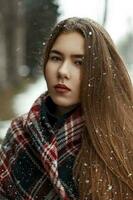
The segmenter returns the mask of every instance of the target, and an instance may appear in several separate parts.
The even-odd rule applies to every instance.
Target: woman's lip
[[[56,86],[54,87],[56,92],[61,93],[65,93],[70,91],[70,90],[67,86],[60,84],[56,84],[58,85],[54,85]]]
[[[56,87],[55,86],[55,91],[59,93],[66,93],[70,91],[70,90],[64,88]]]
[[[62,84],[57,84],[57,86],[56,84],[54,88],[58,90],[61,90],[64,91],[62,90],[67,91],[65,90],[69,91],[70,91],[70,87],[69,89],[66,85]]]

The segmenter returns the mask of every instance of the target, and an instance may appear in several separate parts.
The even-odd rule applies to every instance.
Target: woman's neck
[[[65,114],[70,112],[71,111],[75,108],[76,108],[78,104],[68,107],[63,107],[57,106],[55,110],[54,114],[59,117]]]

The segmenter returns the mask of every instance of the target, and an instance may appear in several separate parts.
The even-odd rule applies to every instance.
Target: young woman
[[[44,68],[44,75],[47,83],[48,89],[47,93],[41,95],[33,105],[29,113],[18,118],[13,121],[2,146],[0,168],[1,184],[0,191],[1,199],[32,200],[55,200],[59,199],[68,200],[72,199],[89,200],[133,200],[133,91],[131,81],[125,66],[116,49],[110,37],[103,27],[91,20],[80,18],[69,18],[56,25],[46,44],[44,54],[43,64]]]

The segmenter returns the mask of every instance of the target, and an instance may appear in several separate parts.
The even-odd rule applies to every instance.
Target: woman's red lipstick
[[[58,92],[62,93],[70,91],[70,87],[69,89],[66,85],[62,84],[58,84],[54,86],[55,90]]]

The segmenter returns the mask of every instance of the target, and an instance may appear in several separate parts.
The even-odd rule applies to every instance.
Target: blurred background
[[[57,22],[67,17],[77,16],[82,17],[88,17],[95,20],[104,26],[108,32],[109,32],[126,64],[131,77],[133,81],[133,2],[130,0],[89,0],[19,0],[0,0],[0,144],[4,137],[11,121],[15,117],[28,111],[36,98],[43,92],[46,91],[46,84],[42,74],[41,58],[44,45],[53,25]]]

